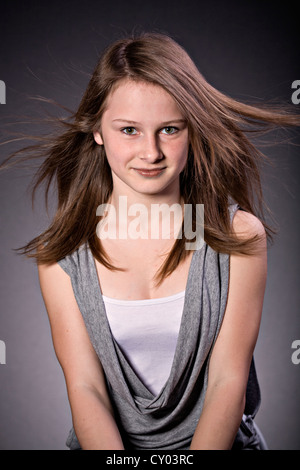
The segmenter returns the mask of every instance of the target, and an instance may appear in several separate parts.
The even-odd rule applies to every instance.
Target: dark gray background
[[[221,91],[242,100],[271,100],[279,97],[284,103],[291,103],[291,83],[300,78],[299,61],[299,18],[295,2],[247,1],[128,1],[32,1],[0,0],[0,79],[5,81],[7,88],[7,105],[0,105],[0,122],[3,133],[7,131],[7,124],[25,116],[40,118],[45,109],[28,97],[41,94],[75,110],[99,54],[108,43],[133,30],[154,30],[171,34],[190,54],[208,81]],[[0,449],[64,449],[66,436],[71,425],[71,419],[63,375],[54,355],[48,321],[39,289],[37,271],[33,262],[14,253],[12,249],[25,244],[47,226],[48,220],[40,194],[33,213],[27,188],[33,173],[29,169],[19,169],[0,173],[1,281],[0,340],[6,341],[7,365],[0,365]],[[299,403],[300,365],[294,365],[291,360],[293,340],[300,339],[298,242],[299,238],[299,148],[288,143],[265,149],[275,165],[264,172],[264,190],[267,201],[275,215],[280,228],[275,245],[269,250],[269,272],[262,323],[255,356],[262,393],[262,404],[257,419],[271,449],[300,449]],[[21,124],[23,131],[34,133],[40,129],[39,124],[28,126]],[[285,135],[296,140],[296,132]],[[7,152],[0,146],[1,158]],[[273,140],[280,139],[275,132]]]

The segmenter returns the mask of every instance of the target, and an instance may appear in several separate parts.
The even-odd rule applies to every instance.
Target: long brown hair
[[[69,120],[60,119],[64,129],[59,135],[22,150],[43,156],[44,160],[35,176],[33,188],[33,197],[40,184],[46,183],[46,201],[50,187],[53,182],[57,190],[57,209],[51,224],[44,232],[19,249],[22,254],[36,258],[38,263],[53,263],[71,253],[84,243],[88,243],[95,258],[109,268],[114,269],[96,233],[96,226],[100,219],[96,215],[97,206],[107,202],[112,191],[112,177],[103,146],[97,146],[92,133],[99,128],[108,95],[122,78],[148,82],[161,86],[173,97],[188,122],[190,141],[188,161],[180,179],[182,196],[185,204],[204,204],[205,212],[204,240],[218,252],[251,254],[256,237],[249,240],[238,240],[232,231],[228,213],[228,203],[231,199],[246,211],[259,217],[265,227],[268,238],[272,239],[272,230],[264,220],[264,205],[260,176],[260,165],[264,157],[248,137],[247,133],[259,132],[277,126],[300,125],[300,117],[285,110],[244,104],[224,95],[208,84],[186,52],[172,38],[161,34],[146,33],[139,36],[118,40],[107,49],[99,60],[77,111]],[[158,273],[160,280],[173,271],[187,253],[185,247],[184,231],[182,238],[177,240]]]

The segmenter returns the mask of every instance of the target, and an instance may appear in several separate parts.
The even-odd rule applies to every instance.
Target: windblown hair
[[[99,129],[108,96],[121,79],[148,82],[163,87],[175,100],[188,123],[189,137],[189,152],[187,164],[180,176],[181,192],[185,204],[204,204],[205,212],[204,238],[207,243],[217,252],[251,254],[257,237],[246,240],[238,239],[233,233],[228,214],[228,204],[230,200],[239,204],[242,209],[257,216],[264,225],[268,238],[272,239],[272,230],[264,220],[265,205],[263,198],[260,176],[260,165],[265,157],[247,137],[247,133],[259,132],[279,126],[300,125],[300,117],[280,109],[244,104],[224,95],[208,84],[186,52],[172,39],[164,34],[146,33],[139,36],[118,40],[105,51],[96,67],[77,111],[70,120],[61,120],[64,127],[62,133],[49,141],[29,148],[43,156],[44,160],[35,176],[33,194],[42,183],[46,183],[46,201],[51,184],[55,183],[58,201],[57,210],[48,229],[18,250],[30,257],[35,257],[38,263],[53,263],[71,253],[84,243],[88,243],[94,257],[110,269],[115,269],[104,250],[96,233],[96,227],[99,221],[96,211],[98,205],[107,203],[112,191],[112,179],[104,148],[94,141],[93,132]],[[159,272],[160,280],[171,273],[186,256],[184,230],[182,238],[176,240]]]

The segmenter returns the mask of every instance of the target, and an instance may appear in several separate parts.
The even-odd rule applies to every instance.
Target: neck
[[[116,210],[120,210],[119,209],[120,198],[126,198],[128,206],[136,204],[142,204],[150,211],[152,204],[166,204],[170,206],[174,204],[180,204],[182,199],[178,184],[178,188],[173,188],[157,194],[145,194],[136,192],[133,190],[122,191],[122,189],[113,189],[109,202],[114,206]]]
[[[114,189],[110,198],[109,203],[113,209],[114,218],[116,226],[116,232],[123,234],[121,238],[128,236],[130,238],[172,238],[179,232],[183,218],[183,203],[178,186],[178,191],[168,191],[157,194],[141,194],[127,188],[126,192],[118,189]]]

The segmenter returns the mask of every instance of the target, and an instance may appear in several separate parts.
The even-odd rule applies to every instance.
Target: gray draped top
[[[188,449],[200,416],[207,388],[209,359],[221,325],[226,307],[229,276],[229,255],[217,253],[205,243],[201,248],[193,253],[188,277],[182,318],[174,358],[169,377],[158,395],[152,394],[139,378],[125,357],[111,333],[102,296],[94,258],[87,244],[83,245],[78,249],[58,262],[70,277],[75,297],[83,318],[92,344],[100,360],[104,370],[112,403],[115,409],[117,421],[126,449],[144,449],[179,450]],[[245,415],[235,441],[234,448],[256,448],[257,438],[252,422],[260,403],[260,393],[253,360],[252,360],[247,389]],[[81,447],[72,428],[66,443],[71,450]],[[229,206],[231,219],[238,208],[237,204]]]

